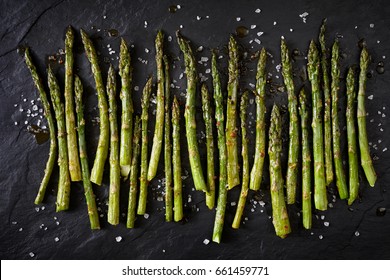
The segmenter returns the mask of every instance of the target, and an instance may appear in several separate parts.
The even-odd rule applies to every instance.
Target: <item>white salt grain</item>
[[[115,239],[117,243],[118,241],[118,243],[122,241],[122,237],[121,236],[117,236]]]
[[[367,97],[369,100],[373,100],[373,95],[371,95]]]
[[[198,21],[202,19],[200,18],[202,17],[198,16],[196,18]]]
[[[147,213],[145,213],[144,216],[145,219],[148,219],[149,218],[149,214]]]
[[[263,35],[265,33],[261,31],[257,33],[257,37],[258,35],[259,37]]]
[[[203,244],[207,245],[211,242],[210,241],[209,239],[204,239]]]
[[[356,237],[360,236],[359,230],[358,232],[357,230],[354,234],[356,235],[354,236],[358,236]]]
[[[275,20],[273,23],[274,27],[277,23]]]
[[[329,226],[329,222],[324,222],[324,226],[328,227]]]
[[[319,235],[319,239],[322,240],[323,239],[323,235]]]
[[[237,17],[236,20],[237,22],[241,21],[241,17]]]
[[[387,151],[387,147],[382,150],[384,152],[386,152]]]
[[[145,53],[149,53],[149,49],[145,48]]]
[[[370,28],[374,28],[375,25],[372,23],[369,25]]]
[[[35,255],[33,252],[30,252],[29,255],[32,259]]]
[[[261,11],[261,9],[257,8],[255,11],[255,13],[260,13]]]
[[[231,206],[236,206],[236,202],[231,202]]]
[[[55,237],[54,240],[55,242],[59,242],[60,241],[59,237]]]
[[[251,29],[255,29],[256,27],[256,25],[251,25],[250,27]]]

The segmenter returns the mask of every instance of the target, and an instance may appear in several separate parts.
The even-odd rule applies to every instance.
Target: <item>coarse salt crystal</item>
[[[369,25],[370,28],[374,28],[375,25],[372,23]]]
[[[145,213],[144,216],[145,219],[148,219],[149,218],[149,214],[147,213]]]
[[[122,241],[122,237],[121,236],[117,236],[115,239],[117,243],[118,241],[118,243]]]
[[[198,21],[202,19],[200,18],[202,17],[198,16],[196,18]]]
[[[360,235],[359,231],[355,231],[354,235],[355,233],[355,236],[359,236]]]
[[[209,68],[205,70],[205,73],[208,74],[211,72],[211,68],[210,70]]]
[[[149,49],[145,48],[145,53],[149,53]]]
[[[274,27],[277,23],[275,20],[273,23]]]
[[[22,226],[20,229],[19,227],[19,232],[23,231],[23,230]]]
[[[183,27],[183,25],[178,26],[182,29]]]
[[[207,245],[211,242],[210,241],[209,239],[204,239],[203,244]]]
[[[386,147],[382,150],[383,152],[387,151],[387,147]]]
[[[35,255],[33,252],[30,252],[29,255],[32,259]]]
[[[251,25],[250,27],[251,29],[255,29],[256,27],[256,25]]]
[[[261,43],[261,41],[257,38],[254,39],[254,40],[256,43],[260,45]]]
[[[259,36],[259,37],[263,35],[265,33],[261,31],[259,32],[257,32],[257,36]]]
[[[231,202],[231,206],[236,206],[236,202]]]
[[[135,86],[134,89],[135,91],[139,91],[139,86]]]
[[[59,242],[60,241],[59,237],[55,237],[54,240],[55,242]]]
[[[329,226],[329,222],[324,222],[324,226],[328,227]]]
[[[322,214],[320,218],[322,219],[320,220],[322,220],[326,219],[325,218],[324,214],[323,216]]]
[[[367,97],[369,100],[373,100],[373,95],[371,95]]]
[[[241,21],[241,17],[237,17],[236,20],[237,22]]]
[[[181,9],[181,5],[177,5],[177,7],[176,5],[177,9]]]
[[[260,13],[261,11],[261,9],[257,8],[255,11],[255,13]]]
[[[319,239],[322,240],[323,239],[323,235],[319,235]]]

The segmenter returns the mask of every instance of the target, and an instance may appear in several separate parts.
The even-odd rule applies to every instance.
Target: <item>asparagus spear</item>
[[[172,154],[173,162],[173,168],[174,190],[174,220],[177,222],[183,219],[183,214],[182,191],[181,167],[180,148],[180,111],[179,104],[175,95],[174,97],[172,109],[172,124],[173,132],[172,130],[173,148],[173,156]]]
[[[222,95],[220,78],[217,67],[216,55],[213,51],[212,56],[212,73],[214,93],[215,107],[215,115],[217,130],[218,140],[219,162],[219,189],[217,206],[212,239],[215,243],[220,243],[222,235],[223,229],[227,197],[227,152],[224,125],[223,95]]]
[[[49,183],[51,175],[57,156],[57,145],[55,125],[53,117],[51,113],[51,107],[45,90],[36,68],[32,60],[30,53],[29,48],[26,48],[25,53],[25,62],[31,73],[32,78],[36,88],[37,88],[43,107],[49,128],[50,138],[50,146],[49,157],[45,167],[44,176],[41,182],[38,193],[35,199],[35,204],[39,204],[43,201],[48,183]]]
[[[59,153],[58,155],[59,177],[58,189],[56,207],[57,212],[65,210],[68,210],[69,206],[70,188],[70,179],[68,161],[68,153],[67,148],[66,133],[64,111],[64,106],[60,98],[60,89],[57,81],[51,68],[49,66],[48,71],[48,83],[50,91],[51,98],[57,122],[58,129],[57,133]]]
[[[204,179],[198,148],[197,138],[196,131],[196,120],[195,103],[196,89],[197,75],[195,67],[196,63],[195,59],[193,55],[192,50],[189,44],[181,35],[178,30],[176,34],[179,46],[182,52],[183,52],[187,78],[187,97],[184,116],[185,118],[186,136],[188,145],[188,149],[190,165],[193,178],[196,190],[201,190],[207,193],[207,186]]]
[[[120,138],[120,160],[121,176],[125,178],[129,177],[130,168],[132,157],[132,148],[133,118],[133,104],[131,96],[132,70],[130,53],[128,49],[126,41],[122,37],[120,47],[119,70],[119,74],[121,77],[121,89],[120,96],[122,103],[121,133]]]
[[[207,161],[207,180],[208,192],[206,192],[206,204],[209,209],[213,209],[215,204],[215,181],[214,158],[214,144],[212,122],[212,115],[210,98],[208,90],[206,84],[202,84],[201,90],[202,98],[203,113],[203,117],[205,124],[206,139]]]
[[[261,183],[263,171],[264,160],[266,152],[265,141],[266,134],[265,129],[265,117],[266,109],[264,100],[265,96],[266,75],[265,71],[266,67],[266,56],[267,58],[266,50],[263,48],[260,53],[257,67],[256,84],[256,95],[255,99],[256,103],[256,133],[255,152],[255,156],[253,165],[250,176],[250,190],[259,190]]]
[[[288,162],[287,174],[286,178],[287,196],[287,203],[291,204],[295,203],[296,199],[297,180],[298,172],[298,163],[299,141],[298,109],[298,103],[294,87],[292,71],[292,67],[290,59],[289,52],[286,43],[283,38],[281,41],[281,50],[282,72],[284,78],[284,82],[286,86],[288,94],[288,107],[290,123],[289,124],[289,135]]]
[[[373,166],[368,144],[368,140],[366,128],[366,118],[365,101],[366,79],[367,79],[366,74],[369,61],[369,56],[366,47],[363,47],[360,58],[360,67],[359,82],[358,97],[357,114],[358,132],[358,136],[361,158],[361,164],[364,170],[367,180],[372,188],[375,184],[377,177]]]
[[[163,40],[164,36],[161,30],[157,34],[155,42],[156,50],[157,79],[157,97],[156,120],[151,155],[149,164],[147,178],[150,182],[155,176],[157,172],[158,164],[161,152],[162,144],[163,140],[164,120],[164,78],[163,55]]]
[[[87,206],[91,229],[100,229],[99,217],[96,205],[95,197],[90,179],[90,175],[85,137],[85,123],[83,109],[83,87],[80,78],[75,74],[74,81],[75,101],[77,117],[78,144],[81,166],[83,183]]]
[[[108,155],[109,137],[109,128],[108,107],[105,90],[99,65],[96,51],[92,42],[84,30],[80,29],[81,34],[83,43],[87,57],[91,64],[91,68],[95,81],[98,98],[98,102],[100,123],[100,132],[97,150],[95,159],[93,167],[91,173],[91,182],[92,182],[100,186],[102,181],[105,163]]]
[[[238,49],[237,44],[233,36],[230,36],[229,45],[229,67],[228,96],[226,119],[226,141],[228,161],[227,162],[228,189],[232,189],[232,188],[240,183],[239,174],[238,154],[237,141],[237,129],[236,124],[237,112],[237,101],[238,79]]]
[[[314,200],[316,209],[321,210],[327,210],[327,199],[324,164],[324,144],[323,139],[322,116],[322,100],[319,85],[319,57],[318,50],[313,40],[311,41],[309,49],[307,69],[312,88],[312,108],[313,112],[312,117],[313,141],[314,176]]]
[[[108,73],[107,84],[107,92],[109,104],[109,112],[110,134],[110,154],[109,158],[110,168],[110,181],[109,194],[108,217],[108,222],[113,225],[119,224],[119,207],[120,185],[120,175],[119,152],[119,139],[118,124],[117,115],[116,92],[116,79],[114,67],[110,65]]]
[[[346,113],[347,130],[348,148],[349,170],[349,193],[348,204],[351,205],[357,197],[359,188],[358,167],[357,145],[356,142],[355,115],[355,101],[356,97],[355,86],[355,74],[353,68],[350,68],[348,72],[346,83],[347,104]]]
[[[278,106],[274,104],[271,114],[271,122],[269,132],[269,143],[268,150],[270,165],[270,187],[272,207],[273,224],[275,229],[276,235],[284,239],[291,231],[284,195],[284,186],[281,168],[281,154],[282,150],[281,131],[282,129],[281,118]]]
[[[140,120],[139,116],[136,116],[134,124],[133,146],[132,149],[132,157],[130,171],[130,183],[128,208],[127,219],[127,228],[134,228],[136,209],[137,190],[138,172],[139,166],[140,144],[140,137],[141,133]]]
[[[336,183],[338,190],[340,198],[344,199],[348,198],[348,192],[345,174],[342,162],[340,144],[340,131],[338,117],[338,101],[339,79],[340,75],[339,62],[339,44],[336,39],[332,48],[331,71],[331,76],[332,80],[331,85],[331,90],[332,106],[331,110],[332,120],[332,127],[333,149],[334,163],[335,167]]]
[[[66,127],[69,162],[69,168],[70,176],[72,181],[81,181],[82,177],[78,153],[77,142],[76,128],[74,111],[73,86],[73,64],[74,60],[73,55],[73,51],[74,35],[73,30],[70,25],[67,29],[65,40],[65,88],[64,92],[65,100],[65,113]]]
[[[302,207],[303,225],[305,229],[310,229],[312,224],[312,216],[311,193],[311,154],[309,142],[309,114],[306,105],[306,94],[304,88],[302,88],[299,95],[299,103],[300,101],[299,111],[301,118],[302,156]]]
[[[325,41],[326,19],[324,19],[322,23],[319,36],[319,40],[321,49],[321,67],[323,80],[322,87],[324,94],[324,144],[325,158],[324,156],[325,163],[326,185],[328,186],[333,180],[333,169],[332,146],[332,141],[331,118],[331,104],[330,83],[329,79],[328,66],[327,53]]]
[[[243,161],[242,178],[242,183],[240,196],[232,226],[233,228],[238,229],[240,226],[240,224],[245,205],[248,192],[249,178],[249,167],[248,144],[248,138],[247,134],[246,125],[248,101],[248,93],[247,91],[241,96],[240,111],[241,126],[242,144],[242,148],[241,152]]]
[[[148,182],[147,178],[148,162],[148,117],[149,101],[151,93],[152,85],[152,77],[150,77],[146,83],[143,91],[143,95],[141,103],[142,108],[141,119],[141,153],[140,181],[140,192],[137,213],[139,215],[144,215],[146,210],[147,192]]]
[[[164,134],[164,143],[165,147],[164,152],[165,178],[165,217],[167,222],[172,221],[173,217],[173,204],[172,173],[172,152],[171,129],[171,117],[170,112],[171,108],[170,87],[170,74],[168,58],[164,54],[163,60],[164,64],[165,76],[165,111]]]

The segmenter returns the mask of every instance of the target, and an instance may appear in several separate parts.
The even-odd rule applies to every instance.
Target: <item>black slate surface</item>
[[[0,258],[5,259],[328,259],[390,259],[390,214],[377,215],[378,207],[390,208],[390,195],[387,191],[390,180],[389,135],[390,71],[386,71],[389,53],[390,2],[386,1],[198,1],[1,1],[0,6],[0,158]],[[349,208],[343,200],[332,201],[337,193],[333,187],[329,189],[329,199],[333,207],[327,211],[315,213],[312,230],[303,230],[299,215],[300,203],[288,207],[293,231],[284,241],[275,236],[270,217],[271,209],[267,175],[259,193],[250,192],[244,216],[248,218],[238,231],[230,228],[236,208],[230,203],[237,200],[238,188],[229,193],[226,221],[222,244],[203,244],[204,239],[211,240],[214,212],[206,209],[202,193],[193,191],[191,176],[185,176],[184,183],[186,218],[184,223],[164,223],[161,180],[164,176],[161,162],[157,179],[151,182],[148,201],[148,219],[139,216],[134,230],[126,230],[123,216],[119,226],[111,227],[105,220],[108,180],[107,171],[102,187],[96,189],[103,215],[101,220],[102,230],[91,232],[81,183],[72,184],[70,212],[55,213],[56,171],[53,176],[44,204],[38,207],[33,204],[48,155],[49,141],[39,146],[27,129],[28,125],[37,124],[42,114],[32,109],[34,104],[42,108],[28,70],[17,48],[28,44],[42,76],[50,55],[58,54],[63,47],[65,28],[70,24],[77,30],[83,28],[92,36],[101,55],[101,65],[104,72],[108,69],[107,58],[117,67],[120,35],[136,47],[131,49],[134,69],[134,84],[141,89],[134,91],[136,112],[140,113],[139,102],[140,94],[147,76],[155,72],[154,51],[154,38],[158,29],[163,29],[166,34],[165,51],[175,58],[180,54],[173,33],[182,26],[182,34],[192,40],[194,49],[204,45],[203,51],[196,53],[197,60],[210,56],[209,48],[218,48],[223,58],[219,61],[223,80],[226,81],[226,46],[229,34],[241,25],[250,29],[248,36],[238,40],[241,46],[241,55],[249,53],[242,66],[241,89],[249,88],[255,77],[255,62],[248,58],[263,45],[274,58],[269,58],[267,71],[272,73],[273,86],[267,86],[267,107],[269,112],[273,103],[286,104],[286,92],[269,93],[283,83],[275,67],[280,63],[279,40],[283,34],[291,51],[296,48],[304,54],[294,62],[296,88],[309,85],[299,78],[305,63],[304,56],[311,38],[317,38],[321,19],[328,17],[327,43],[330,47],[334,37],[339,37],[342,55],[342,75],[346,76],[346,66],[357,65],[359,53],[358,41],[365,37],[372,59],[369,69],[372,75],[367,84],[367,96],[373,95],[373,100],[367,99],[368,139],[376,146],[371,148],[378,177],[376,187],[370,189],[361,171],[360,199]],[[76,43],[76,68],[85,85],[88,142],[91,163],[97,142],[98,127],[93,120],[98,115],[93,81],[78,33]],[[180,94],[185,91],[185,78],[178,79],[183,70],[183,62],[175,59],[173,76],[180,88],[173,89],[173,93],[184,99]],[[122,213],[126,212],[128,185],[122,184]],[[199,64],[198,71],[209,79],[205,82],[211,87],[210,75],[205,72],[211,66],[208,61],[206,67]],[[63,85],[63,66],[54,63],[58,77]],[[377,74],[375,67],[380,61],[384,62],[385,74]],[[174,13],[168,13],[169,6],[178,4],[182,7]],[[188,159],[183,151],[183,170],[189,170]],[[342,86],[340,93],[341,109],[345,106],[344,90]],[[199,126],[201,152],[204,158],[205,149]],[[109,37],[109,29],[118,30],[119,36]],[[347,160],[344,130],[343,137],[343,157]],[[287,115],[284,114],[285,128],[284,135],[287,139]],[[250,119],[250,132],[254,130],[253,114]],[[299,15],[308,12],[306,24]],[[39,115],[28,118],[28,109]],[[261,45],[250,41],[256,38],[261,39]],[[108,44],[116,53],[109,55]],[[121,243],[115,241],[118,236],[122,237]],[[168,43],[167,36],[172,36],[173,40]],[[254,103],[249,108],[254,113]],[[184,136],[182,150],[186,147]],[[201,107],[198,99],[199,118]],[[254,13],[258,7],[262,13]],[[259,201],[266,202],[263,208]],[[253,144],[254,134],[249,141]],[[257,36],[260,31],[265,34]]]

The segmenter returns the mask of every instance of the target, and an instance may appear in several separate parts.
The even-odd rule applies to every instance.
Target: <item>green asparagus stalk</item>
[[[306,94],[304,88],[302,88],[299,95],[299,103],[300,101],[299,111],[301,118],[302,156],[302,207],[303,225],[305,229],[310,229],[312,224],[312,215],[311,192],[311,154],[309,140],[309,114],[306,105]]]
[[[240,226],[242,216],[245,206],[247,196],[248,192],[249,180],[249,167],[248,144],[248,139],[246,127],[247,112],[248,102],[248,93],[247,91],[241,96],[240,111],[241,126],[242,144],[242,148],[241,153],[243,161],[242,178],[242,182],[241,191],[236,211],[232,226],[233,228],[238,229]]]
[[[127,228],[134,228],[135,219],[136,213],[137,187],[138,179],[139,159],[140,151],[140,141],[141,131],[140,120],[139,116],[136,116],[134,124],[133,146],[132,149],[132,157],[130,171],[130,182],[128,207],[127,220]]]
[[[161,152],[163,139],[164,123],[164,77],[163,54],[163,40],[164,36],[161,30],[157,33],[156,40],[155,39],[156,53],[157,77],[157,98],[156,119],[155,128],[152,147],[150,160],[149,164],[147,178],[150,182],[155,176],[157,172],[158,164]]]
[[[172,124],[173,132],[172,130],[173,148],[173,156],[172,154],[173,162],[173,168],[174,190],[174,218],[175,222],[182,220],[183,216],[182,188],[181,169],[181,164],[180,141],[180,110],[178,101],[175,95],[174,97],[172,109]]]
[[[114,67],[110,65],[108,73],[107,84],[107,92],[109,104],[109,112],[110,134],[110,154],[109,158],[110,170],[110,181],[109,194],[108,217],[108,222],[113,225],[119,224],[119,208],[120,186],[120,175],[119,152],[119,139],[118,124],[117,115],[116,92],[116,79]]]
[[[138,205],[137,212],[138,215],[144,215],[146,211],[147,193],[148,182],[147,178],[148,162],[148,112],[150,101],[149,101],[151,93],[152,87],[152,77],[150,77],[146,83],[143,91],[143,95],[141,103],[142,110],[141,117],[141,144],[142,142],[141,149],[141,156],[140,179],[139,177],[140,183],[140,192]]]
[[[70,179],[68,161],[68,153],[67,149],[65,117],[64,106],[61,100],[60,93],[60,89],[57,81],[51,68],[49,66],[48,71],[48,83],[50,91],[51,98],[57,122],[58,129],[57,133],[59,153],[58,155],[59,177],[58,189],[56,207],[57,212],[65,210],[68,210],[69,206],[70,190]]]
[[[266,110],[264,98],[265,98],[266,72],[265,73],[266,65],[266,60],[267,56],[266,51],[263,47],[260,54],[257,66],[256,85],[256,94],[255,98],[256,104],[256,131],[255,154],[254,161],[250,176],[250,184],[249,188],[256,191],[260,189],[263,171],[264,160],[266,153],[266,145],[265,140],[266,136],[265,127],[265,116]]]
[[[75,105],[76,105],[77,120],[78,142],[79,153],[84,190],[87,205],[90,224],[91,229],[100,229],[99,217],[96,204],[95,197],[90,179],[90,174],[88,161],[87,154],[87,150],[85,136],[85,124],[83,108],[83,87],[80,79],[76,74],[74,77]]]
[[[344,199],[348,198],[348,192],[346,180],[341,156],[340,139],[340,131],[338,117],[338,101],[339,81],[340,77],[339,60],[339,44],[336,39],[332,48],[331,71],[331,76],[332,80],[331,85],[331,90],[332,106],[331,110],[332,120],[332,127],[333,149],[334,163],[335,167],[336,183],[340,198]]]
[[[73,51],[74,35],[73,30],[70,25],[67,29],[65,40],[65,88],[64,92],[65,102],[65,113],[66,127],[69,162],[69,168],[70,176],[72,181],[81,181],[82,177],[79,158],[78,154],[77,141],[76,128],[74,111],[73,84],[73,64],[74,60],[73,55]]]
[[[194,185],[197,190],[201,190],[207,193],[207,186],[204,179],[198,148],[197,138],[196,131],[196,118],[195,103],[196,89],[197,75],[195,66],[196,62],[192,52],[191,46],[189,44],[181,35],[178,30],[176,34],[180,49],[183,52],[187,78],[187,97],[184,117],[185,115],[186,138],[187,138],[189,158],[192,175],[194,181]]]
[[[371,187],[374,187],[377,177],[373,165],[369,149],[367,133],[366,128],[366,120],[365,99],[365,95],[367,76],[366,76],[369,60],[369,56],[366,47],[363,47],[360,58],[360,70],[359,79],[358,100],[357,111],[358,133],[359,145],[361,157],[361,164],[365,173],[367,179]]]
[[[284,39],[281,39],[281,50],[282,72],[287,90],[288,96],[289,126],[289,137],[288,160],[288,164],[286,180],[287,194],[287,204],[294,204],[296,200],[297,179],[298,175],[298,165],[299,143],[299,135],[298,112],[298,104],[297,97],[295,93],[292,70],[292,67],[288,49],[286,43]]]
[[[357,197],[359,188],[358,167],[358,163],[357,148],[356,139],[355,116],[355,101],[356,97],[355,84],[355,74],[353,68],[350,68],[348,72],[346,83],[347,104],[346,113],[347,130],[348,148],[349,170],[349,193],[348,204],[351,205]]]
[[[231,189],[240,183],[239,174],[238,154],[237,139],[237,124],[236,126],[237,118],[237,95],[239,75],[238,68],[238,50],[237,43],[233,37],[234,36],[230,36],[229,45],[229,79],[227,88],[228,90],[228,97],[226,119],[226,141],[228,161],[227,162],[228,189]]]
[[[26,48],[25,53],[25,62],[31,73],[32,78],[36,88],[37,88],[43,107],[45,116],[48,124],[50,136],[50,146],[49,157],[45,167],[44,176],[41,182],[38,193],[35,199],[35,204],[41,204],[44,198],[47,186],[49,182],[55,162],[57,158],[57,147],[56,132],[55,125],[53,117],[51,113],[51,107],[47,96],[46,91],[43,85],[36,68],[32,60],[30,53],[29,48]]]
[[[215,107],[215,115],[218,139],[219,163],[219,189],[217,206],[212,239],[215,243],[220,243],[222,235],[224,222],[225,213],[227,198],[227,153],[225,133],[224,126],[224,109],[223,101],[224,99],[222,94],[221,85],[219,74],[217,67],[216,55],[213,51],[212,56],[212,73],[214,93]]]
[[[324,19],[320,29],[319,39],[321,50],[321,59],[322,81],[322,87],[324,95],[324,142],[325,158],[324,156],[325,163],[326,185],[330,185],[333,181],[333,168],[332,145],[332,139],[331,116],[331,102],[330,83],[329,79],[328,66],[327,53],[325,39],[326,23],[326,19]]]
[[[100,123],[100,132],[95,160],[91,173],[91,181],[97,185],[101,185],[104,169],[105,163],[108,155],[109,139],[109,128],[108,105],[107,100],[100,68],[96,51],[92,42],[84,30],[80,29],[81,34],[83,43],[87,57],[91,64],[91,68],[95,81],[98,98],[98,102]]]
[[[173,217],[173,197],[172,180],[173,182],[172,173],[172,152],[171,129],[171,116],[170,112],[172,108],[171,106],[170,89],[170,75],[169,62],[167,56],[164,55],[163,60],[164,64],[165,78],[165,111],[164,134],[164,143],[165,147],[164,152],[165,178],[165,217],[167,222],[172,221]]]
[[[327,198],[325,177],[324,158],[324,145],[323,138],[322,115],[322,99],[319,84],[319,66],[320,66],[318,50],[313,40],[311,41],[309,49],[308,58],[307,70],[312,89],[312,108],[313,112],[312,117],[313,141],[314,176],[314,200],[316,209],[321,210],[327,210]]]
[[[209,209],[213,209],[215,204],[215,181],[214,158],[214,143],[212,122],[212,118],[211,103],[209,93],[206,84],[202,84],[201,91],[202,97],[203,117],[205,124],[206,141],[207,159],[207,180],[208,192],[206,192],[206,204]]]
[[[282,127],[281,118],[278,106],[274,104],[271,114],[271,122],[269,132],[269,143],[268,150],[270,165],[269,164],[270,174],[270,187],[272,207],[273,224],[275,229],[276,235],[284,239],[291,231],[290,224],[285,201],[284,192],[284,184],[281,169],[281,158],[282,146],[281,135]]]
[[[130,168],[132,157],[132,149],[133,119],[133,104],[131,95],[132,73],[131,60],[130,53],[126,42],[122,37],[120,47],[119,70],[119,74],[121,78],[121,87],[120,96],[122,104],[121,132],[120,139],[120,162],[121,176],[125,178],[129,177]]]

